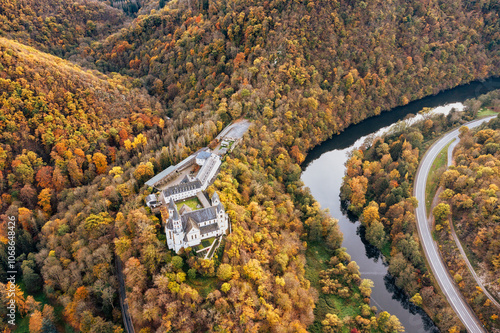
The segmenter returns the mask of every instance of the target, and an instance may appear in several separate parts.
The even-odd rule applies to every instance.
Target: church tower
[[[178,234],[182,232],[181,221],[180,215],[179,215],[176,207],[174,203],[173,199],[171,199],[168,207],[169,213],[169,218],[171,219],[174,232],[174,233]]]
[[[213,208],[215,205],[216,209],[217,221],[218,227],[222,234],[227,228],[227,220],[224,207],[220,201],[220,199],[217,193],[218,192],[214,192],[211,199],[212,200],[212,204]]]
[[[176,209],[176,207],[173,200],[171,199],[169,202],[168,206],[168,210],[169,218],[171,219],[173,216],[174,212]]]
[[[212,196],[211,200],[212,202],[212,206],[218,206],[220,202],[219,196],[218,195],[216,191],[215,191],[213,195]]]

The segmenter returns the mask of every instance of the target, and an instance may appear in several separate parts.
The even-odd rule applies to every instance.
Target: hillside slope
[[[317,212],[309,215],[312,209],[297,188],[298,172],[284,161],[300,164],[309,149],[351,124],[390,108],[469,81],[499,74],[499,22],[495,3],[396,1],[353,2],[347,1],[325,1],[320,4],[310,1],[236,1],[202,2],[174,1],[158,12],[137,18],[129,29],[117,33],[102,43],[81,48],[85,64],[105,72],[114,71],[141,78],[150,93],[159,97],[167,104],[169,114],[174,118],[181,113],[185,115],[184,124],[189,127],[215,112],[224,123],[245,115],[255,120],[255,129],[242,149],[251,153],[230,162],[230,171],[239,182],[237,189],[243,196],[233,194],[223,197],[228,205],[238,211],[255,201],[261,205],[267,205],[265,198],[274,193],[277,207],[280,201],[278,193],[288,192],[293,199],[294,206],[302,211],[308,241],[315,239]],[[223,262],[230,262],[244,276],[244,268],[248,261],[258,258],[264,270],[276,274],[268,260],[280,252],[274,249],[263,256],[256,243],[242,241],[242,236],[231,235]],[[293,233],[272,240],[279,244],[301,232],[293,222],[273,223],[265,233],[282,232],[292,227]],[[250,235],[262,229],[236,213],[234,230],[241,230],[241,235]],[[265,192],[254,185],[255,179],[270,179],[274,182]],[[279,327],[290,321],[283,310]],[[275,304],[273,298],[266,298],[267,304]],[[296,257],[291,251],[286,251],[289,258]],[[328,228],[323,221],[323,236]],[[300,269],[294,273],[301,280]],[[443,327],[453,322],[443,320]]]
[[[460,252],[452,237],[450,229],[452,223],[461,244],[479,279],[492,295],[498,295],[500,288],[500,236],[498,199],[500,182],[499,165],[500,122],[498,118],[493,120],[478,130],[474,129],[462,129],[460,142],[455,149],[454,154],[455,164],[443,173],[440,185],[444,187],[444,191],[440,196],[440,205],[448,214],[438,215],[442,210],[435,210],[436,235],[439,242],[443,245],[440,249],[449,269],[469,304],[486,324],[488,328],[492,326],[498,330],[500,326],[498,322],[499,308],[488,298],[475,281]],[[498,98],[500,92],[496,91],[489,94],[493,104],[500,105]]]
[[[127,20],[123,12],[106,5],[97,1],[87,0],[0,0],[0,36],[15,39],[27,45],[33,46],[43,51],[61,56],[65,56],[73,52],[75,48],[83,43],[90,43],[120,29]]]
[[[0,138],[2,190],[23,201],[29,207],[33,207],[37,193],[46,188],[58,192],[69,186],[76,186],[90,182],[101,171],[91,156],[99,156],[104,163],[112,162],[116,157],[116,152],[125,142],[146,129],[164,126],[164,120],[160,118],[162,108],[158,101],[139,89],[133,88],[129,80],[116,74],[111,78],[96,72],[86,71],[66,61],[4,38],[0,38],[0,85],[2,93],[0,97],[1,129]]]
[[[151,15],[138,17],[131,27],[90,48],[82,47],[88,65],[94,65],[102,71],[118,71],[142,78],[150,91],[170,103],[171,109],[175,112],[173,100],[176,96],[194,110],[207,105],[207,100],[214,93],[229,100],[229,117],[236,117],[242,113],[255,116],[260,114],[265,100],[287,96],[287,103],[295,102],[300,92],[314,89],[314,95],[323,95],[322,103],[334,110],[332,119],[325,124],[331,127],[341,127],[386,109],[456,85],[498,73],[498,45],[500,37],[496,5],[434,2],[427,3],[395,1],[391,3],[380,1],[356,4],[345,1],[324,1],[320,6],[308,0],[289,4],[279,1],[247,1],[210,3],[207,10],[186,10],[188,2],[174,1],[163,10]],[[251,91],[242,110],[236,92],[244,88]]]
[[[50,282],[50,272],[44,277],[45,287],[41,280],[43,257],[37,266],[34,255],[48,239],[44,237],[42,230],[52,215],[60,211],[70,198],[75,199],[76,189],[91,183],[97,175],[108,174],[108,167],[128,149],[143,148],[147,143],[146,134],[161,131],[165,125],[164,110],[157,99],[148,95],[143,89],[134,88],[130,79],[116,74],[109,76],[93,71],[87,71],[67,61],[13,41],[0,37],[0,189],[2,194],[0,204],[2,216],[0,240],[2,244],[0,251],[3,265],[0,270],[0,274],[5,280],[7,267],[7,216],[15,216],[19,226],[16,231],[16,250],[18,269],[23,272],[22,280],[28,293],[34,295],[45,289],[47,297],[55,298],[54,287]],[[113,279],[112,252],[108,251],[106,268],[100,273],[107,293],[114,294],[116,285]],[[50,327],[56,320],[50,306],[45,304],[43,317]],[[37,309],[41,310],[43,305],[36,305],[28,298],[30,314]],[[111,297],[106,306],[115,307],[116,297]],[[67,309],[65,321],[71,322],[71,310]],[[112,329],[114,324],[102,322],[104,327]],[[63,236],[66,232],[59,228],[58,236]],[[94,321],[90,311],[85,318]],[[25,298],[19,297],[20,310]],[[118,197],[107,196],[109,203]],[[118,175],[122,170],[118,168],[114,170]]]
[[[150,15],[138,16],[131,25],[105,38],[106,32],[81,39],[66,38],[75,48],[69,53],[49,40],[50,52],[69,56],[83,66],[107,73],[119,72],[130,79],[111,74],[112,79],[83,71],[67,63],[40,53],[10,41],[2,40],[6,114],[10,115],[1,140],[5,158],[4,213],[22,215],[24,232],[39,237],[38,249],[29,242],[22,252],[34,254],[34,273],[43,276],[45,293],[64,308],[63,317],[73,328],[88,332],[94,322],[109,327],[120,324],[113,264],[113,253],[124,259],[130,309],[136,328],[159,331],[305,331],[313,322],[315,328],[389,332],[402,330],[397,319],[383,311],[377,318],[369,306],[370,283],[362,283],[357,265],[339,248],[342,238],[335,220],[328,217],[301,186],[300,165],[309,149],[351,124],[395,106],[471,80],[499,74],[499,24],[496,3],[420,1],[322,1],[173,1]],[[179,258],[166,250],[159,219],[144,208],[143,197],[151,192],[142,184],[148,176],[176,162],[212,140],[225,123],[244,116],[253,119],[253,128],[225,162],[212,190],[218,189],[233,223],[224,248],[213,261],[200,260],[188,249]],[[320,274],[323,289],[316,291],[305,277],[305,242],[328,244],[326,270]],[[332,294],[335,301],[325,317],[313,317],[317,292]],[[162,129],[165,116],[156,100],[163,102],[173,120]],[[45,44],[34,28],[33,45],[43,48]],[[131,88],[144,86],[157,100]],[[147,128],[153,128],[147,140],[138,136]],[[136,142],[141,149],[130,148],[125,139]],[[119,169],[107,167],[114,161],[120,161]],[[27,34],[9,34],[18,40]],[[27,146],[33,153],[19,151]],[[74,19],[80,25],[89,23]]]

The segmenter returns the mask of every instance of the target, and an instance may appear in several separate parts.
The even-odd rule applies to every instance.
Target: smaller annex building
[[[211,202],[211,206],[194,211],[185,204],[178,211],[173,199],[170,199],[168,206],[168,218],[165,224],[165,229],[167,244],[168,248],[177,252],[182,248],[193,247],[199,245],[202,240],[213,237],[217,237],[225,234],[228,228],[228,217],[223,206],[220,201],[217,192],[212,195]]]

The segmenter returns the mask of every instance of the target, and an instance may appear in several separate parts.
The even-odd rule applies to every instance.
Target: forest
[[[19,222],[16,249],[20,284],[17,291],[21,327],[32,332],[72,330],[86,332],[121,332],[122,316],[119,304],[117,260],[123,263],[129,310],[137,332],[197,331],[256,331],[397,332],[403,330],[397,319],[384,311],[376,315],[369,303],[370,282],[359,278],[359,268],[340,247],[342,236],[335,220],[322,211],[300,181],[301,165],[309,149],[353,124],[391,108],[456,85],[499,74],[499,8],[496,2],[383,1],[359,2],[328,0],[320,4],[310,1],[193,1],[158,2],[147,3],[135,14],[111,6],[111,2],[79,1],[30,2],[9,0],[1,3],[0,67],[2,132],[0,157],[2,220],[15,215]],[[145,208],[143,198],[151,192],[143,181],[209,143],[226,124],[241,117],[250,118],[254,124],[239,147],[223,163],[221,173],[209,191],[218,190],[232,222],[232,231],[213,260],[200,260],[188,249],[179,255],[167,251],[160,219]],[[401,167],[393,167],[388,185],[400,184],[392,195],[394,217],[416,204],[407,195],[411,174],[422,140],[416,133],[410,140],[400,139],[393,150],[385,144],[379,153],[401,163]],[[416,240],[411,234],[411,215],[403,217],[394,236],[402,232],[401,247],[413,250],[393,256],[400,265],[412,264],[401,280],[416,290],[420,283],[410,269],[422,267],[422,257],[415,254]],[[324,242],[329,259],[312,279],[305,278],[306,248]],[[421,289],[422,299],[435,301],[441,310],[435,320],[451,330],[456,323],[453,313],[435,294],[431,286]],[[348,311],[320,312],[315,305],[322,295],[330,295]],[[7,245],[3,243],[0,255],[5,270]],[[431,129],[437,133],[444,125],[431,123]],[[360,199],[356,207],[360,213],[366,204]],[[354,187],[367,186],[360,177]],[[9,331],[2,314],[1,329]]]
[[[469,302],[481,319],[491,325],[495,323],[498,328],[498,310],[477,285],[461,256],[451,233],[451,227],[453,227],[476,273],[491,292],[496,293],[500,288],[500,229],[498,225],[499,214],[497,202],[498,189],[500,179],[497,172],[499,164],[497,148],[500,131],[500,122],[498,118],[491,121],[485,126],[477,130],[469,130],[465,128],[461,129],[460,142],[454,152],[454,165],[443,172],[441,178],[442,191],[439,195],[439,208],[434,212],[437,236],[442,246],[442,252],[452,275]],[[495,91],[476,101],[476,106],[481,109],[498,109],[500,105],[500,91]]]
[[[38,48],[39,50],[61,56],[67,56],[73,52],[75,48],[83,44],[91,43],[119,30],[127,20],[123,12],[101,4],[95,1],[80,1],[46,0],[39,1],[29,0],[0,0],[0,36],[10,38]]]
[[[417,202],[413,195],[413,182],[420,158],[434,138],[452,127],[456,127],[475,116],[482,109],[498,109],[498,90],[465,103],[467,109],[461,114],[454,112],[446,116],[430,117],[410,127],[402,127],[381,138],[376,138],[372,144],[354,152],[348,162],[342,190],[342,197],[349,205],[348,209],[359,217],[365,229],[365,238],[380,250],[389,261],[389,271],[395,278],[396,285],[404,290],[415,304],[423,307],[443,331],[452,330],[461,326],[446,301],[437,290],[437,284],[433,282],[421,251],[416,228],[415,210]],[[472,249],[472,243],[476,241],[475,254],[481,253],[479,263],[484,262],[493,288],[498,288],[498,279],[493,261],[498,249],[492,245],[499,241],[494,224],[495,214],[483,207],[492,201],[487,193],[495,193],[490,185],[496,182],[493,171],[487,176],[491,181],[484,183],[476,181],[481,175],[473,177],[472,170],[467,171],[466,166],[475,165],[476,171],[495,166],[493,151],[481,150],[480,144],[474,144],[475,135],[484,136],[482,143],[494,135],[493,129],[481,129],[474,135],[463,126],[460,144],[455,153],[456,166],[446,170],[438,169],[436,179],[444,189],[439,191],[442,202],[436,204],[432,211],[435,217],[436,233],[442,251],[452,275],[487,329],[498,328],[497,311],[471,277],[467,275],[467,269],[456,246],[450,250],[452,243],[449,225],[449,216],[462,235],[467,235]],[[491,225],[482,225],[484,238],[490,247],[477,248],[480,231],[478,224],[479,217]],[[494,129],[498,124],[498,119],[494,119],[487,125]],[[493,159],[493,165],[485,164],[485,159]],[[463,146],[476,149],[465,153]],[[463,192],[463,187],[470,188],[470,192]],[[491,143],[491,148],[495,144],[492,138]]]

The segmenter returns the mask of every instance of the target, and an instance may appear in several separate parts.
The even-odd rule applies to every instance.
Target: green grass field
[[[429,214],[432,202],[438,188],[441,176],[447,168],[448,159],[447,157],[448,147],[450,146],[451,142],[441,150],[430,169],[429,176],[427,180],[426,189],[426,208],[427,214]]]
[[[202,240],[201,243],[203,246],[204,247],[208,247],[213,243],[216,238],[214,237],[211,238]]]
[[[488,116],[497,115],[498,115],[498,113],[488,108],[482,108],[478,113],[476,117],[479,118]]]
[[[177,209],[180,210],[183,205],[185,204],[193,210],[198,210],[202,206],[198,198],[197,197],[194,197],[181,201],[176,202]]]

